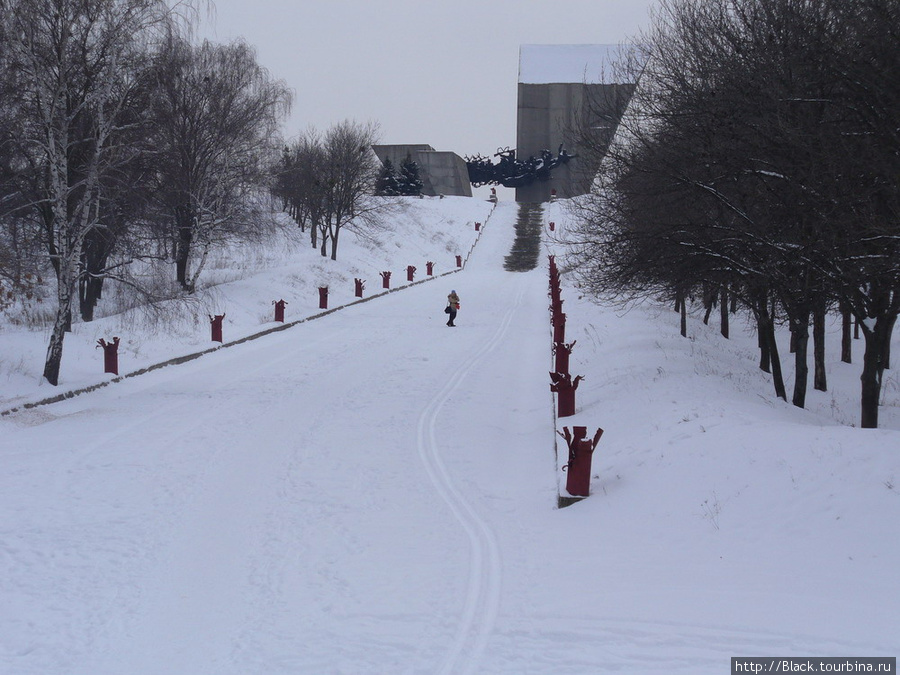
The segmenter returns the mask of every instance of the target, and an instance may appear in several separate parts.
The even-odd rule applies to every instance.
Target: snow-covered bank
[[[356,301],[354,279],[365,280],[364,298],[382,292],[381,271],[391,271],[390,286],[394,289],[408,285],[406,266],[416,266],[415,280],[426,279],[426,262],[433,262],[436,276],[456,269],[456,254],[466,258],[479,235],[473,224],[488,220],[493,206],[488,201],[450,197],[420,199],[398,198],[381,230],[357,236],[348,231],[342,235],[337,262],[323,257],[309,245],[309,237],[282,215],[277,216],[286,223],[269,242],[213,251],[201,279],[198,293],[151,308],[138,308],[97,319],[89,323],[78,322],[66,337],[59,388],[48,385],[41,377],[49,333],[49,323],[43,327],[23,325],[22,320],[0,320],[0,411],[115,379],[103,372],[103,353],[98,347],[97,340],[119,338],[119,371],[122,376],[171,359],[213,348],[209,316],[224,314],[223,337],[225,344],[275,327],[273,302],[286,300],[285,321],[290,322],[320,313],[318,287],[329,288],[328,306],[332,308]],[[111,302],[105,299],[97,310],[100,317]],[[40,310],[41,305],[21,299],[31,305],[30,314]]]

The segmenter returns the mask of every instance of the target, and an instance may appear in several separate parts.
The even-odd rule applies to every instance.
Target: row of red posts
[[[551,384],[551,391],[556,394],[557,404],[557,418],[567,417],[575,414],[575,392],[583,376],[578,376],[573,379],[569,367],[569,359],[576,342],[566,343],[565,338],[566,314],[562,311],[563,303],[559,271],[554,256],[550,255],[549,260],[549,287],[551,322],[553,332],[554,372],[550,372]],[[566,489],[571,496],[578,497],[588,497],[590,492],[591,464],[593,452],[603,432],[599,428],[592,439],[588,437],[586,426],[573,426],[571,433],[567,426],[558,434],[565,439],[568,447],[568,461],[564,468],[567,474]]]
[[[118,375],[118,347],[120,343],[120,337],[115,337],[109,342],[103,339],[98,340],[97,346],[104,350],[104,372]],[[223,322],[225,317],[224,313],[220,315],[209,315],[211,330],[211,341],[223,343]],[[285,308],[288,303],[284,299],[271,302],[274,306],[274,321],[283,323],[285,319]],[[319,309],[328,309],[328,286],[318,287],[319,301]],[[362,298],[366,280],[355,278],[355,297]],[[390,289],[391,271],[384,271],[380,273],[382,280],[382,288]],[[407,270],[407,282],[413,282],[416,266],[408,265]],[[431,261],[426,261],[426,276],[433,276],[435,263]],[[461,268],[463,263],[461,255],[456,255],[456,268]],[[476,230],[480,227],[480,223],[476,223]]]

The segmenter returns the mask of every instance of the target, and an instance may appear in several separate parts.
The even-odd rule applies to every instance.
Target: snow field
[[[276,333],[56,404],[0,416],[0,671],[20,675],[136,675],[514,673],[589,675],[600,673],[726,673],[732,656],[893,656],[900,650],[900,583],[895,572],[900,535],[896,412],[885,405],[886,429],[868,432],[839,425],[856,371],[834,368],[832,393],[814,396],[807,412],[774,400],[768,379],[754,371],[753,335],[724,340],[692,318],[690,340],[678,337],[675,313],[650,305],[623,310],[596,306],[564,286],[572,373],[586,375],[576,394],[577,414],[556,424],[606,429],[595,454],[592,496],[566,509],[555,509],[560,480],[548,372],[552,366],[546,269],[507,274],[501,264],[512,243],[515,206],[501,202],[464,270]],[[257,333],[269,289],[249,277],[217,290],[228,301],[232,332]],[[463,232],[477,201],[425,200],[430,212],[397,224],[397,232]],[[443,305],[451,287],[463,302],[455,330],[444,326]],[[411,255],[401,247],[397,263],[377,258],[373,266],[402,270]],[[163,338],[145,352],[170,355],[178,341]],[[76,363],[68,373],[69,384],[94,378]],[[559,204],[551,204],[544,219],[564,223]]]

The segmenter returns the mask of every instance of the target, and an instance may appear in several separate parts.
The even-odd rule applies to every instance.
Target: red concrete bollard
[[[380,273],[382,279],[383,289],[390,289],[390,283],[391,271],[385,271]]]
[[[551,232],[555,231],[555,223],[554,221],[550,221],[549,224],[549,229]]]
[[[553,348],[555,356],[555,369],[557,373],[564,374],[569,374],[569,357],[575,344],[578,341],[574,341],[571,343],[567,344],[560,342],[555,343]]]
[[[114,337],[112,341],[108,343],[103,339],[98,339],[98,346],[104,349],[104,372],[118,375],[118,356],[117,352],[120,341],[119,337]]]
[[[324,287],[318,287],[319,295],[319,309],[327,309],[328,303],[328,286]]]
[[[410,283],[414,280],[414,274],[416,270],[416,266],[409,265],[407,268],[407,278]]]
[[[430,261],[426,263],[426,274],[429,276],[433,275],[433,271],[434,263]]]
[[[550,373],[551,381],[551,391],[557,394],[558,417],[567,417],[575,414],[575,391],[583,377],[578,375],[573,381],[569,373]]]
[[[550,195],[550,200],[553,201],[557,198],[557,191],[554,187],[553,189],[552,187]]]
[[[222,327],[225,314],[221,314],[223,315],[209,316],[211,323],[211,340],[223,343],[223,334]]]
[[[285,307],[287,303],[282,298],[281,300],[273,302],[275,308],[274,313],[274,320],[277,322],[284,322],[284,315]]]
[[[456,255],[456,266],[458,267],[462,267],[462,256],[460,255]]]
[[[474,225],[475,231],[480,231],[481,227],[481,223],[476,221]]]
[[[553,328],[553,342],[556,343],[565,342],[565,334],[566,314],[561,312],[552,315],[551,320]]]
[[[365,281],[359,278],[355,278],[355,297],[362,298],[363,296],[363,291],[365,287]]]
[[[603,429],[598,428],[598,430],[592,439],[587,438],[587,428],[582,426],[574,426],[571,435],[568,428],[564,427],[564,433],[556,432],[566,440],[569,450],[569,460],[563,469],[567,471],[566,490],[573,496],[588,497],[590,492],[590,486],[592,455],[603,433]]]

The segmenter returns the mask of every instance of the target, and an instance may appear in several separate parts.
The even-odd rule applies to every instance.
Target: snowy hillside
[[[210,316],[225,314],[222,335],[225,344],[275,327],[273,302],[284,299],[286,323],[319,313],[319,287],[328,287],[329,309],[355,301],[355,278],[365,281],[364,297],[383,292],[381,272],[391,271],[391,289],[407,285],[407,266],[416,266],[415,281],[426,279],[426,262],[434,262],[434,276],[456,270],[456,254],[466,258],[479,234],[473,225],[489,218],[492,205],[485,201],[454,197],[443,199],[395,199],[400,205],[389,212],[381,229],[356,235],[349,231],[342,234],[337,261],[331,261],[310,247],[309,238],[280,213],[277,217],[286,224],[268,241],[212,252],[200,280],[200,291],[194,296],[148,308],[140,307],[88,323],[76,323],[65,342],[60,388],[49,386],[41,377],[49,330],[21,325],[53,300],[52,289],[47,290],[44,304],[22,300],[26,307],[13,308],[0,324],[0,411],[112,379],[103,374],[103,353],[96,342],[120,337],[119,362],[121,376],[170,359],[212,348]],[[97,314],[115,312],[116,297],[110,298],[101,302]]]
[[[317,287],[328,284],[330,307],[353,302],[353,278],[366,278],[366,297],[380,291],[380,271],[392,270],[393,287],[404,283],[407,264],[423,279],[428,259],[439,274],[455,270],[455,254],[468,259],[464,269],[178,365],[131,377],[67,401],[0,415],[0,673],[12,675],[478,674],[591,675],[608,673],[716,675],[729,672],[731,656],[897,656],[900,641],[900,376],[887,374],[880,430],[857,430],[860,341],[851,366],[829,358],[829,393],[811,392],[807,411],[775,399],[768,377],[756,368],[755,337],[735,320],[730,341],[692,316],[686,340],[670,307],[648,305],[626,308],[596,306],[563,279],[568,341],[575,340],[570,372],[585,377],[576,391],[576,416],[556,420],[548,373],[551,367],[546,255],[533,272],[507,273],[502,265],[513,244],[516,204],[450,198],[411,201],[376,245],[344,239],[338,263],[322,259],[297,238],[240,271],[236,254],[218,261],[200,303],[174,308],[154,324],[143,314],[112,316],[78,328],[66,341],[62,389],[107,381],[96,340],[122,336],[121,373],[210,347],[208,315],[225,313],[225,342],[271,329],[272,300],[286,299],[288,322],[319,313]],[[5,326],[0,336],[0,410],[55,394],[39,381],[46,335]],[[590,498],[557,509],[566,482],[558,430],[577,425],[605,429],[594,456]],[[462,296],[457,328],[448,329],[442,309],[451,288]],[[554,203],[543,214],[565,234],[563,203]],[[544,253],[563,254],[547,236]]]

